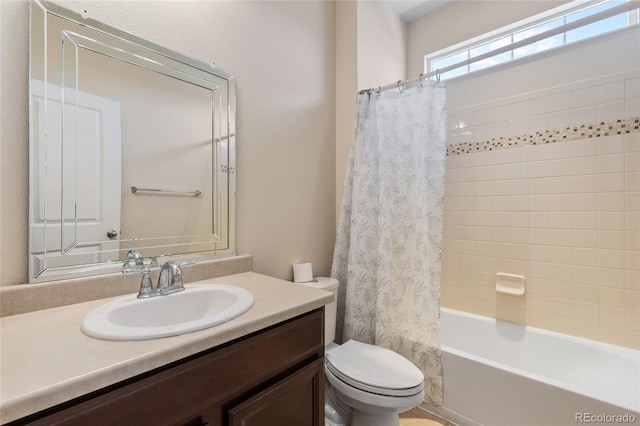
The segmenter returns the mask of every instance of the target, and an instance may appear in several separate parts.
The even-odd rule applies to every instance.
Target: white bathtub
[[[533,425],[571,425],[583,423],[640,423],[640,351],[629,349],[492,319],[449,309],[442,308],[441,333],[444,382],[444,409],[426,408],[462,426],[471,425]]]

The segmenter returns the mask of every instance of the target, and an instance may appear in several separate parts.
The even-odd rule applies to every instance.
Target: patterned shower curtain
[[[440,342],[440,280],[444,181],[446,146],[446,91],[442,83],[425,82],[423,87],[360,95],[354,133],[349,156],[331,275],[341,282],[339,315],[344,312],[342,339],[352,339],[381,346],[396,351],[410,360],[424,372],[426,401],[435,406],[442,406],[442,376]]]

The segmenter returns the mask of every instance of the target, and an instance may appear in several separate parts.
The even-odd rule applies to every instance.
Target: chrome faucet
[[[127,261],[123,266],[125,268],[130,268],[131,266],[129,262],[133,260],[135,265],[134,268],[139,268],[144,265],[144,259],[137,250],[129,250],[126,255]]]
[[[172,262],[166,262],[162,267],[158,280],[157,289],[157,295],[167,295],[185,290],[182,281],[182,272],[179,264]],[[171,282],[170,285],[168,276],[171,272]]]
[[[181,266],[194,265],[195,261],[184,262],[179,264],[172,261],[167,262],[162,265],[158,280],[157,286],[154,288],[150,273],[150,268],[157,267],[158,263],[155,258],[151,258],[149,266],[145,266],[143,259],[136,250],[132,250],[127,253],[127,259],[135,261],[135,266],[132,267],[127,261],[123,266],[122,274],[142,273],[142,278],[137,298],[148,298],[167,295],[185,290],[182,280],[182,273]],[[171,280],[169,283],[169,274],[171,274]]]

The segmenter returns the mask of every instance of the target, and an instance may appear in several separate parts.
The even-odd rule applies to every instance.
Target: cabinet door
[[[229,426],[319,426],[324,425],[324,381],[323,358],[320,358],[307,366],[239,405],[229,411]]]

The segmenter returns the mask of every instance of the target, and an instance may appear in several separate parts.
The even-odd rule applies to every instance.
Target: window
[[[639,20],[639,12],[638,8],[620,13],[580,27],[561,31],[563,26],[629,2],[629,0],[603,0],[587,2],[576,1],[501,29],[425,56],[425,73],[443,69],[505,47],[501,52],[478,61],[456,67],[443,73],[439,76],[441,80],[448,79],[535,54],[544,51],[628,27],[637,24]],[[554,29],[560,29],[559,33],[512,49],[507,48],[511,45]]]

